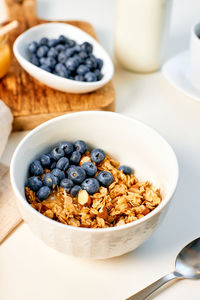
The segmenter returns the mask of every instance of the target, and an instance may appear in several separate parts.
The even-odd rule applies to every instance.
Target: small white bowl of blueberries
[[[22,33],[16,40],[13,47],[14,53],[19,63],[31,76],[50,87],[64,92],[77,93],[87,93],[98,89],[110,81],[114,73],[114,69],[112,61],[108,54],[98,42],[88,34],[76,27],[68,24],[60,23],[48,23],[36,26]]]

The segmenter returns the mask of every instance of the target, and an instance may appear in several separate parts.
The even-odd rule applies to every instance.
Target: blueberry
[[[44,170],[39,160],[37,160],[33,161],[30,165],[30,168],[29,169],[31,174],[37,176],[39,176],[43,174]]]
[[[79,56],[82,60],[86,60],[88,58],[88,54],[84,51],[80,51],[78,55],[79,55]]]
[[[47,199],[50,194],[50,192],[51,192],[49,187],[47,186],[43,186],[38,190],[37,195],[37,196],[40,201],[44,201],[43,200]]]
[[[97,67],[100,71],[102,69],[103,65],[103,60],[99,58],[96,58]]]
[[[44,185],[50,187],[48,188],[53,188],[53,189],[57,186],[58,182],[58,177],[54,176],[52,173],[48,173],[44,175],[43,179],[43,183]]]
[[[53,159],[57,161],[62,157],[64,156],[64,152],[63,149],[59,148],[60,147],[56,147],[51,151],[51,155]]]
[[[56,166],[57,162],[55,161],[51,164],[50,169],[50,170],[54,170],[52,169],[56,168]]]
[[[59,44],[54,48],[59,52],[67,50],[66,49],[66,47],[64,45],[60,44]]]
[[[97,66],[96,59],[92,57],[91,57],[87,59],[86,59],[85,63],[88,67],[90,70],[95,69]]]
[[[79,184],[84,181],[85,177],[86,179],[86,174],[85,170],[81,167],[77,166],[71,166],[68,170],[67,172],[69,180],[70,178],[74,183]]]
[[[67,191],[69,192],[70,190],[74,185],[73,181],[71,179],[65,178],[61,180],[60,185],[62,187]]]
[[[96,193],[99,189],[99,182],[94,178],[88,178],[84,180],[81,185],[81,188],[85,190],[90,194],[92,194]]]
[[[33,191],[36,192],[41,188],[43,184],[42,185],[42,180],[38,177],[34,176],[29,178],[28,179],[26,185],[29,188]]]
[[[40,63],[36,55],[32,55],[31,59],[31,63],[32,63],[37,66],[40,66]]]
[[[73,40],[68,39],[67,43],[69,47],[74,47],[76,44],[77,43]]]
[[[34,41],[28,44],[28,50],[32,53],[36,53],[37,50],[39,45],[38,44],[36,41]]]
[[[96,178],[102,186],[106,187],[110,185],[113,182],[114,178],[113,180],[113,176],[110,172],[104,171],[103,171],[99,173]]]
[[[123,171],[124,174],[129,175],[132,173],[132,170],[129,166],[125,165],[121,165],[118,169],[118,170]]]
[[[82,81],[83,83],[84,79],[84,76],[82,75],[76,75],[74,78],[75,81]]]
[[[44,37],[40,40],[39,44],[42,45],[48,45],[48,40],[49,42],[48,38]]]
[[[64,35],[60,35],[58,39],[58,42],[62,44],[66,44],[68,41],[68,40]]]
[[[59,182],[60,181],[65,178],[65,173],[59,169],[58,168],[54,168],[51,172],[51,174],[58,178]]]
[[[78,193],[81,189],[82,188],[78,185],[74,185],[76,186],[72,187],[71,191],[70,189],[70,194],[75,197],[76,197]]]
[[[50,39],[48,42],[48,46],[50,47],[54,47],[58,44],[58,40],[56,39]]]
[[[86,162],[82,164],[81,167],[85,170],[87,175],[91,177],[92,177],[96,174],[97,170],[97,169],[96,165],[91,162]]]
[[[81,46],[80,45],[76,45],[75,48],[75,49],[78,54],[81,50]]]
[[[85,80],[88,82],[93,82],[97,81],[97,79],[96,75],[92,72],[89,72],[85,74]]]
[[[66,78],[68,78],[70,74],[70,73],[62,63],[58,63],[57,65],[56,63],[55,70],[59,76]]]
[[[51,57],[56,58],[58,54],[58,52],[57,48],[53,47],[51,47],[48,52],[47,55],[49,57]]]
[[[45,168],[46,168],[50,167],[51,159],[49,155],[43,154],[40,158],[41,165]]]
[[[93,149],[91,152],[91,157],[92,161],[96,162],[94,163],[99,163],[103,161],[105,158],[105,152],[101,149]]]
[[[75,46],[74,48],[67,48],[65,52],[67,58],[68,58],[75,54],[76,52]]]
[[[75,150],[81,152],[79,153],[84,154],[87,150],[87,146],[85,142],[81,140],[77,140],[76,142],[75,140],[74,146]]]
[[[69,156],[73,151],[74,149],[73,144],[71,142],[65,141],[67,142],[61,142],[59,145],[59,149],[60,147],[63,151],[64,150],[65,155]]]
[[[47,53],[49,49],[46,45],[44,45],[40,46],[37,50],[37,56],[40,58],[46,56]]]
[[[81,153],[79,151],[75,151],[73,152],[72,153],[70,159],[70,163],[77,165],[79,164],[81,157]]]
[[[66,59],[66,55],[64,51],[61,51],[58,55],[58,61],[61,63],[65,63]]]
[[[70,57],[66,62],[65,64],[68,70],[73,71],[77,68],[79,64],[79,60],[75,57]]]
[[[76,71],[78,75],[83,75],[89,72],[90,71],[88,66],[87,66],[83,64],[79,65]]]
[[[81,46],[81,50],[87,52],[88,54],[92,53],[93,49],[93,48],[92,44],[88,43],[89,42],[84,42],[84,43],[79,46]]]
[[[79,55],[75,54],[73,57],[74,60],[76,60],[78,65],[80,65],[82,62],[82,60]]]
[[[96,69],[93,71],[96,76],[97,80],[101,80],[102,79],[102,75],[100,70],[98,69]]]
[[[57,168],[61,170],[66,171],[69,166],[69,159],[65,157],[61,157],[57,162],[56,167]]]
[[[43,57],[41,58],[40,59],[40,63],[43,65],[45,65],[50,68],[54,68],[56,64],[56,62],[55,58],[51,57]]]
[[[47,65],[43,64],[39,67],[42,69],[48,72],[51,72],[51,70]]]

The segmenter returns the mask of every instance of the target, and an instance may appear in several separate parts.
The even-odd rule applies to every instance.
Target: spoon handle
[[[176,279],[180,278],[177,273],[173,272],[175,273],[171,273],[161,278],[153,283],[142,290],[126,299],[127,300],[143,300],[147,298],[149,296],[155,291],[161,287],[161,286],[170,281]]]

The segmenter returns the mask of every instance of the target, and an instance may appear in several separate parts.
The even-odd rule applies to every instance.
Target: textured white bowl
[[[169,145],[159,134],[149,127],[131,118],[116,113],[91,111],[89,112],[80,112],[62,116],[51,120],[41,125],[30,132],[20,143],[14,153],[11,164],[11,182],[17,197],[17,203],[24,219],[29,225],[33,232],[43,240],[48,245],[64,253],[76,256],[100,259],[109,258],[121,255],[134,249],[146,240],[153,232],[163,218],[176,187],[178,178],[178,166],[176,157],[172,149]],[[44,152],[49,150],[50,146],[58,142],[65,140],[74,141],[78,139],[84,139],[90,146],[103,148],[108,153],[118,160],[123,164],[126,163],[134,168],[136,176],[143,180],[148,179],[161,189],[163,199],[161,203],[154,211],[137,221],[118,227],[102,229],[78,228],[59,223],[44,216],[31,207],[25,199],[24,190],[24,185],[27,175],[28,167],[31,161]]]
[[[93,38],[89,35],[83,31],[74,26],[68,24],[58,23],[47,23],[45,24],[38,25],[26,31],[19,36],[15,41],[13,46],[13,50],[16,57],[21,66],[32,76],[41,82],[50,87],[64,92],[77,93],[85,93],[93,91],[98,89],[103,86],[110,81],[113,75],[114,69],[113,64],[111,59],[107,53],[101,45]],[[29,61],[30,55],[27,48],[28,44],[34,40],[39,41],[43,37],[53,38],[57,38],[61,34],[75,40],[76,42],[81,43],[86,41],[90,42],[93,46],[93,52],[95,56],[101,58],[104,62],[102,70],[103,77],[100,81],[92,82],[84,82],[72,80],[60,77],[49,72],[43,70],[33,64]]]

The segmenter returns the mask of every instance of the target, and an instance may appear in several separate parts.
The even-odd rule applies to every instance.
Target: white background
[[[39,239],[32,234],[27,225],[23,224],[8,238],[0,248],[0,300],[43,300],[66,299],[73,300],[84,299],[90,300],[94,299],[98,300],[123,299],[164,275],[173,270],[175,257],[179,250],[190,241],[200,235],[200,135],[200,104],[185,96],[173,88],[163,77],[159,72],[146,75],[138,75],[127,72],[116,66],[114,80],[117,96],[117,111],[143,121],[159,131],[173,147],[177,155],[180,168],[180,178],[177,190],[167,215],[162,224],[149,240],[133,252],[123,256],[105,261],[94,261],[82,260],[61,254],[43,244]],[[113,49],[114,15],[115,0],[103,0],[99,1],[91,0],[40,0],[38,4],[38,11],[40,16],[57,19],[85,19],[93,24],[103,45],[112,55]],[[170,36],[168,47],[168,57],[188,48],[190,29],[193,23],[200,20],[200,0],[174,0]],[[178,300],[200,300],[200,282],[192,280],[182,280],[164,289],[153,298],[157,300]],[[3,156],[2,162],[9,164],[11,156],[17,144],[26,133],[13,133]]]

